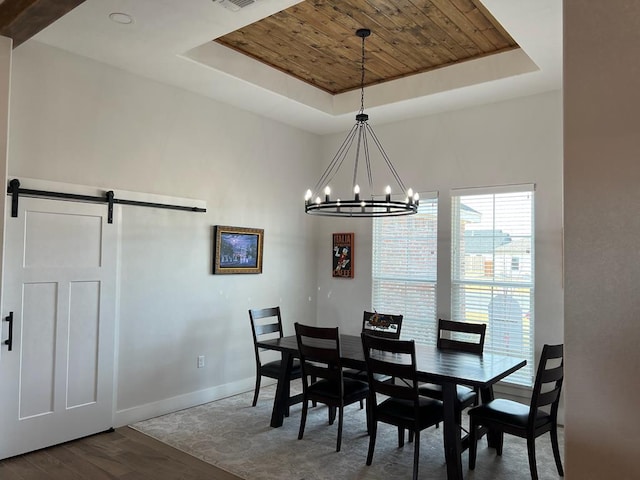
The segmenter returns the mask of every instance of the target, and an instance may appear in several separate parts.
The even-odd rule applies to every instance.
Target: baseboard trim
[[[237,381],[177,396],[129,408],[116,411],[114,415],[114,426],[119,427],[176,411],[210,402],[249,391],[253,390],[255,383],[255,379],[251,378]],[[264,383],[265,387],[269,383],[265,381]]]

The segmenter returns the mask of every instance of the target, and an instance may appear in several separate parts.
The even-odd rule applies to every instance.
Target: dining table
[[[457,384],[478,388],[480,392],[480,401],[486,403],[494,398],[493,385],[519,369],[526,365],[526,360],[504,355],[489,353],[477,354],[438,349],[434,346],[424,345],[416,343],[416,361],[417,377],[420,382],[438,383],[442,385],[444,418],[443,423],[444,446],[448,480],[463,480],[462,453],[468,447],[469,441],[468,435],[464,435],[456,407],[457,395]],[[262,348],[281,352],[283,366],[277,384],[270,425],[275,428],[282,426],[289,405],[301,400],[301,396],[290,397],[290,374],[294,358],[300,358],[296,336],[292,335],[258,342],[257,345]],[[365,370],[366,366],[361,336],[357,335],[340,334],[341,360],[344,367]],[[487,430],[488,446],[497,446],[500,434]]]

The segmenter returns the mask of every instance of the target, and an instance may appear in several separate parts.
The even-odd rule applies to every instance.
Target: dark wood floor
[[[0,480],[37,480],[41,479],[70,480],[84,479],[99,480],[115,479],[128,480],[202,480],[241,480],[240,478],[158,441],[127,427],[121,427],[110,433],[104,433],[12,458],[0,461]]]

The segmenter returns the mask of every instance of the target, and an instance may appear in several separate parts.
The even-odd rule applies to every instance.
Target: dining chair
[[[362,333],[386,338],[399,339],[403,320],[403,315],[383,314],[376,312],[363,311]],[[345,369],[344,374],[345,377],[368,382],[368,378],[366,370],[354,369]],[[386,375],[379,378],[388,381],[392,380],[391,376]],[[363,408],[362,401],[359,406]]]
[[[453,321],[449,320],[439,319],[438,324],[437,348],[441,350],[456,351],[478,354],[482,354],[483,352],[486,329],[486,324]],[[461,412],[466,408],[478,404],[479,396],[479,391],[462,385],[457,385],[457,399],[456,412],[459,421],[461,418]],[[439,400],[443,400],[442,385],[433,383],[428,383],[420,385],[419,390],[420,394],[427,397]]]
[[[397,314],[398,315],[364,311],[363,313],[362,332],[366,332],[381,337],[395,339],[399,339],[403,320],[403,315]]]
[[[294,323],[302,370],[303,396],[303,405],[298,439],[302,439],[304,434],[309,402],[318,402],[329,406],[329,424],[334,424],[336,408],[338,412],[338,429],[336,451],[340,451],[341,447],[343,424],[343,411],[345,406],[367,399],[369,390],[366,382],[343,377],[341,357],[340,337],[338,327],[317,327]],[[369,430],[369,407],[367,401],[367,430]]]
[[[280,359],[262,363],[260,352],[263,349],[258,348],[257,342],[262,339],[283,337],[283,331],[280,306],[261,309],[249,309],[249,315],[252,329],[256,367],[256,381],[252,406],[256,407],[261,383],[262,376],[275,379],[279,379],[281,369],[284,368]],[[289,380],[301,378],[302,374],[301,366],[299,360],[293,358],[293,364]]]
[[[530,405],[526,405],[507,399],[496,399],[469,410],[470,426],[469,469],[474,470],[476,461],[477,445],[479,428],[483,426],[500,433],[496,449],[497,455],[502,455],[504,433],[526,438],[530,471],[532,480],[538,480],[535,453],[535,439],[546,432],[550,432],[552,448],[557,469],[560,476],[564,476],[557,435],[557,417],[563,378],[563,344],[557,345],[544,345],[534,384]]]
[[[378,337],[362,333],[361,335],[369,382],[370,435],[366,464],[371,465],[375,448],[378,422],[398,426],[398,446],[403,447],[405,429],[409,431],[409,438],[414,440],[413,480],[418,478],[420,435],[421,431],[443,420],[443,402],[419,395],[416,368],[415,344],[413,340],[397,340]],[[376,375],[392,376],[396,380],[392,383],[378,380]]]

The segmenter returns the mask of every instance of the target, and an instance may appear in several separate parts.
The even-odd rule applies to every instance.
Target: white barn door
[[[114,346],[118,233],[118,222],[107,224],[107,205],[81,203],[20,197],[18,218],[11,218],[10,198],[7,205],[2,334],[0,364],[0,458],[5,458],[109,429],[113,418]],[[5,318],[13,315],[12,348],[4,342],[9,337],[9,323]]]

